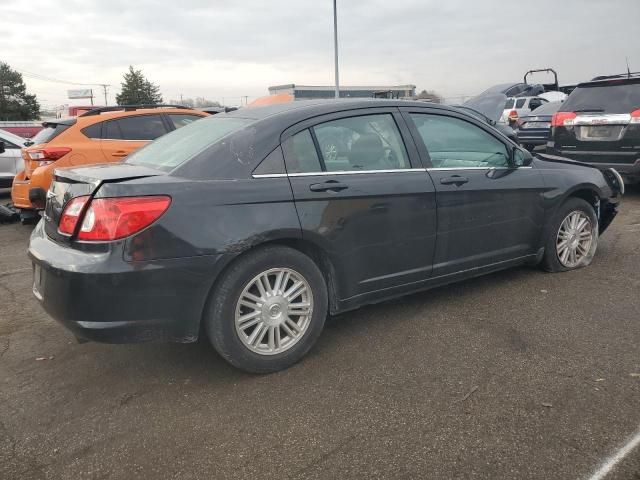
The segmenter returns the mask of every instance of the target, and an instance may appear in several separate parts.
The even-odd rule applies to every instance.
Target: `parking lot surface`
[[[591,267],[564,274],[548,274],[533,268],[516,269],[411,296],[330,319],[318,344],[302,362],[287,371],[265,376],[246,375],[228,366],[204,341],[189,345],[130,345],[78,344],[72,335],[45,314],[31,292],[31,268],[26,253],[30,228],[17,224],[0,226],[0,479],[78,478],[433,478],[586,479],[640,429],[640,189],[634,189],[625,198],[622,211],[600,241],[598,252]],[[640,448],[629,452],[606,479],[640,479]]]

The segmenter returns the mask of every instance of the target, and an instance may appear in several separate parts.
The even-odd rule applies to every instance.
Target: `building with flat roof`
[[[340,98],[411,98],[415,96],[416,85],[397,85],[393,86],[340,86]],[[291,95],[294,100],[325,99],[335,98],[335,86],[314,86],[290,84],[272,86],[268,88],[270,95]]]

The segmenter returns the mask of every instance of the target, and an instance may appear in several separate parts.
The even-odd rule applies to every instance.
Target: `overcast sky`
[[[269,85],[291,83],[320,85],[333,83],[333,24],[331,0],[245,0],[241,1],[193,0],[0,0],[1,59],[19,70],[73,82],[110,83],[110,102],[114,102],[123,74],[130,64],[142,70],[152,82],[159,84],[165,100],[201,96],[238,105],[241,96],[265,96]],[[432,89],[447,97],[476,94],[493,84],[518,80],[531,68],[553,67],[558,71],[561,83],[574,83],[600,74],[624,72],[626,55],[633,70],[640,70],[640,0],[466,0],[338,0],[341,85],[415,84],[418,89]],[[24,77],[28,87],[47,106],[68,102],[65,90],[79,87]]]

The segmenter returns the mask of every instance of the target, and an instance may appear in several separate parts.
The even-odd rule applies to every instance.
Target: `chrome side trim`
[[[420,168],[412,168],[410,169],[391,169],[369,170],[335,171],[337,172],[309,172],[293,173],[285,174],[287,173],[269,174],[253,174],[252,178],[270,178],[293,177],[323,176],[346,175],[368,174],[383,173],[396,173],[419,172],[426,172],[428,169]]]
[[[632,120],[631,114],[604,114],[586,115],[582,114],[573,119],[572,123],[566,125],[585,125],[589,126],[591,125],[595,126],[602,125],[628,125]]]
[[[462,170],[500,170],[523,169],[531,169],[533,166],[520,166],[516,167],[435,167],[425,169],[428,171],[441,171]]]
[[[345,171],[327,172],[308,172],[294,173],[252,174],[252,178],[274,178],[297,177],[322,176],[349,175],[365,174],[388,173],[399,173],[418,172],[441,171],[470,170],[506,170],[515,168],[520,169],[531,169],[531,166],[521,166],[519,167],[445,167],[398,169],[366,170]]]

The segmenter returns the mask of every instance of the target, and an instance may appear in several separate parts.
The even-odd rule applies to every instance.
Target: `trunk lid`
[[[140,178],[165,175],[165,173],[157,170],[142,166],[127,164],[106,164],[86,167],[55,170],[53,181],[47,195],[46,207],[44,213],[45,231],[50,238],[65,243],[70,241],[69,237],[58,232],[59,221],[65,206],[71,199],[81,196],[93,196],[104,183],[113,183]]]

